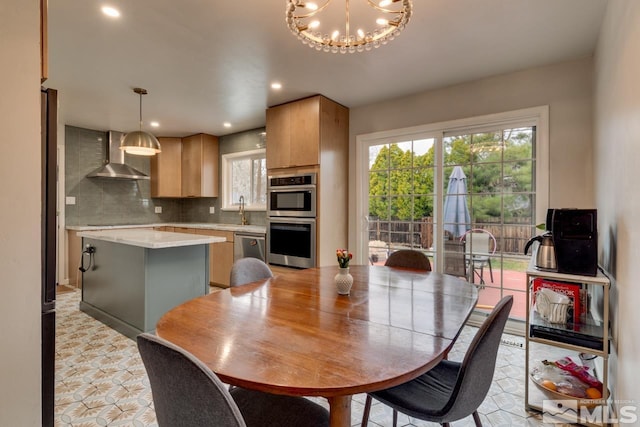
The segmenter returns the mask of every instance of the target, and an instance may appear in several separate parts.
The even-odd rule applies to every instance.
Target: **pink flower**
[[[336,249],[336,254],[339,265],[341,268],[345,268],[349,266],[349,261],[353,258],[353,254],[349,252],[345,249]]]

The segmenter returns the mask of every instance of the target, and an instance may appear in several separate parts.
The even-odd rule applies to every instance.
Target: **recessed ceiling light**
[[[281,89],[282,88],[282,84],[279,82],[274,82],[271,84],[271,88],[277,90]]]
[[[103,6],[102,9],[101,9],[104,14],[110,17],[118,17],[121,15],[120,14],[119,10],[109,6]]]
[[[230,128],[232,126],[231,123],[227,122],[224,122],[223,125],[225,128]]]
[[[155,121],[151,121],[153,122],[150,122],[150,126],[155,127],[159,127],[159,122]]]

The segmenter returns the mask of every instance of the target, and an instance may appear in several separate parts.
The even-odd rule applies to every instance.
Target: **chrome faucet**
[[[239,199],[240,206],[239,207],[239,214],[241,217],[241,225],[247,225],[248,223],[247,219],[245,215],[245,200],[243,195],[241,195]]]

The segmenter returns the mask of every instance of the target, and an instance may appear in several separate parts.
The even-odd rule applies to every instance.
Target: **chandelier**
[[[336,53],[348,53],[367,51],[380,46],[395,38],[404,28],[409,21],[412,11],[412,5],[411,0],[380,0],[377,4],[370,0],[360,0],[354,9],[350,9],[350,0],[344,0],[344,10],[329,7],[335,0],[327,0],[321,5],[303,0],[287,0],[286,19],[288,27],[302,42],[317,50]]]

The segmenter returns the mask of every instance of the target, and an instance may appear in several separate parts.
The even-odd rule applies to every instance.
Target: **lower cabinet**
[[[234,233],[227,231],[196,229],[192,229],[197,234],[226,238],[226,241],[221,243],[214,243],[210,244],[209,256],[210,256],[209,270],[210,284],[214,286],[229,288],[230,280],[230,274],[234,259]]]
[[[174,229],[170,230],[166,230],[165,228],[165,231],[172,231],[178,233],[197,234],[196,232],[197,230],[193,228],[179,227],[171,227]]]
[[[287,267],[276,265],[269,265],[270,270],[271,269],[274,276],[286,274],[291,273],[297,271],[299,271],[299,269]]]
[[[73,230],[67,230],[67,266],[68,284],[73,287],[81,288],[82,275],[79,270],[82,253],[82,239],[77,235],[77,231]]]
[[[82,288],[82,275],[79,269],[81,265],[81,260],[83,251],[82,244],[82,238],[77,235],[78,231],[76,230],[66,230],[67,236],[67,273],[68,285],[77,288]],[[140,227],[139,229],[166,231],[174,231],[172,230],[164,230],[165,227]],[[95,229],[94,231],[101,231],[101,229]]]
[[[230,274],[234,259],[234,232],[191,228],[185,227],[159,226],[152,229],[162,231],[206,235],[226,238],[226,242],[210,244],[209,257],[210,272],[209,275],[211,285],[221,287],[229,287],[230,279]],[[77,231],[73,230],[67,230],[68,246],[67,260],[68,262],[68,273],[69,285],[74,287],[81,288],[82,280],[82,276],[79,272],[80,261],[82,254],[82,247],[81,238],[77,236]]]

